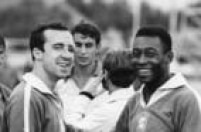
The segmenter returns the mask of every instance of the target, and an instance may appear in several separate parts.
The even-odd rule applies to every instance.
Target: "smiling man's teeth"
[[[61,62],[63,63],[58,63],[60,66],[65,67],[71,65],[71,62],[64,62],[66,63]]]
[[[149,72],[151,70],[147,69],[139,69],[140,72]]]
[[[151,73],[150,69],[140,69],[138,70],[139,74],[144,75],[149,75]]]

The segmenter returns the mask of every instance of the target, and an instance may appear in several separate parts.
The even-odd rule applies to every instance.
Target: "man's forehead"
[[[136,37],[136,39],[134,41],[133,47],[148,47],[146,46],[152,47],[159,46],[160,47],[161,46],[161,42],[159,38],[159,37],[152,36],[154,37],[141,36],[143,37],[139,36],[141,37]]]
[[[53,36],[53,38],[59,36],[65,36],[66,38],[70,38],[71,40],[72,36],[72,35],[69,30],[57,30],[49,29],[44,31],[44,36],[50,38],[48,37],[52,38]]]
[[[72,42],[73,40],[72,33],[71,35],[70,31],[66,30],[47,30],[44,32],[44,36],[47,42],[48,41],[68,41]]]
[[[84,40],[88,39],[93,40],[95,41],[96,40],[92,37],[88,35],[86,35],[79,33],[75,33],[74,36],[75,40],[80,39]]]

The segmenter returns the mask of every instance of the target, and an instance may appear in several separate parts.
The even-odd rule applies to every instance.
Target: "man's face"
[[[65,77],[70,74],[73,62],[73,53],[74,43],[73,38],[70,32],[69,31],[57,30],[48,30],[44,31],[44,36],[45,40],[44,47],[44,52],[41,51],[41,58],[43,66],[44,69],[49,76],[57,78],[61,78]]]
[[[96,44],[95,39],[88,36],[82,35],[84,34],[76,33],[74,34],[75,48],[75,63],[82,66],[87,66],[91,64],[95,61],[96,57],[96,54],[98,50],[98,48]]]
[[[166,71],[168,70],[168,66],[170,62],[171,59],[169,55],[166,55],[169,53],[164,53],[163,50],[162,43],[158,37],[137,37],[135,40],[133,47],[133,58],[132,60],[135,71],[136,69],[136,74],[140,81],[144,83],[147,83],[152,82],[163,76]]]

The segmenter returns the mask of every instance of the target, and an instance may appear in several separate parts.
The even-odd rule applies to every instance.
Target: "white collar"
[[[172,76],[174,77],[172,77],[162,85],[159,89],[160,90],[173,89],[178,88],[182,86],[186,86],[187,85],[188,87],[188,84],[186,80],[182,74],[181,73],[177,73]]]
[[[140,93],[140,101],[142,106],[144,107],[149,106],[156,102],[158,100],[166,95],[172,90],[179,88],[183,86],[185,86],[189,87],[189,85],[185,79],[182,75],[183,74],[178,73],[176,74],[175,74],[167,81],[160,87],[154,92],[150,99],[148,103],[146,104],[143,97],[143,91],[144,87],[139,91]]]
[[[28,73],[25,74],[25,76],[24,74],[22,78],[29,84],[34,88],[38,90],[43,93],[47,94],[54,95],[53,93],[42,80],[35,75],[33,74],[35,73],[30,72]]]
[[[157,91],[160,90],[167,90],[174,89],[178,88],[182,86],[189,86],[189,85],[184,77],[181,73],[177,73],[175,74],[161,86],[157,89]],[[140,92],[141,94],[143,90],[145,86],[146,85],[141,85],[143,86],[140,88]]]
[[[126,99],[132,97],[130,96],[134,95],[134,91],[132,87],[128,88],[120,88],[117,90],[113,92],[109,95],[109,102],[118,100],[122,99]]]

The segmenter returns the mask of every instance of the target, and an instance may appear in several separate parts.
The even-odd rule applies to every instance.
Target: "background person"
[[[90,84],[95,80],[101,76],[102,72],[102,63],[101,61],[97,59],[97,54],[99,51],[101,44],[101,35],[99,29],[95,26],[91,24],[85,23],[78,23],[72,30],[73,37],[75,42],[74,57],[74,66],[70,75],[65,79],[63,79],[58,82],[57,89],[60,96],[63,102],[64,108],[64,116],[67,120],[70,112],[77,108],[73,107],[72,103],[77,96],[79,96],[79,93],[84,90],[85,86]],[[104,91],[101,84],[96,87],[95,91],[97,96],[102,91]]]
[[[103,67],[104,75],[103,80],[101,77],[93,82],[88,88],[85,88],[85,91],[80,92],[79,96],[73,101],[75,109],[71,114],[71,118],[67,118],[66,123],[72,125],[75,129],[79,129],[86,132],[109,132],[114,129],[116,123],[127,101],[134,93],[132,85],[135,78],[134,71],[130,60],[127,53],[122,51],[115,51],[107,54],[103,63]],[[104,87],[108,91],[94,99],[93,100],[94,94],[93,95],[95,85],[102,82]],[[88,105],[97,101],[98,99],[99,104],[96,103],[97,105],[86,112]]]

